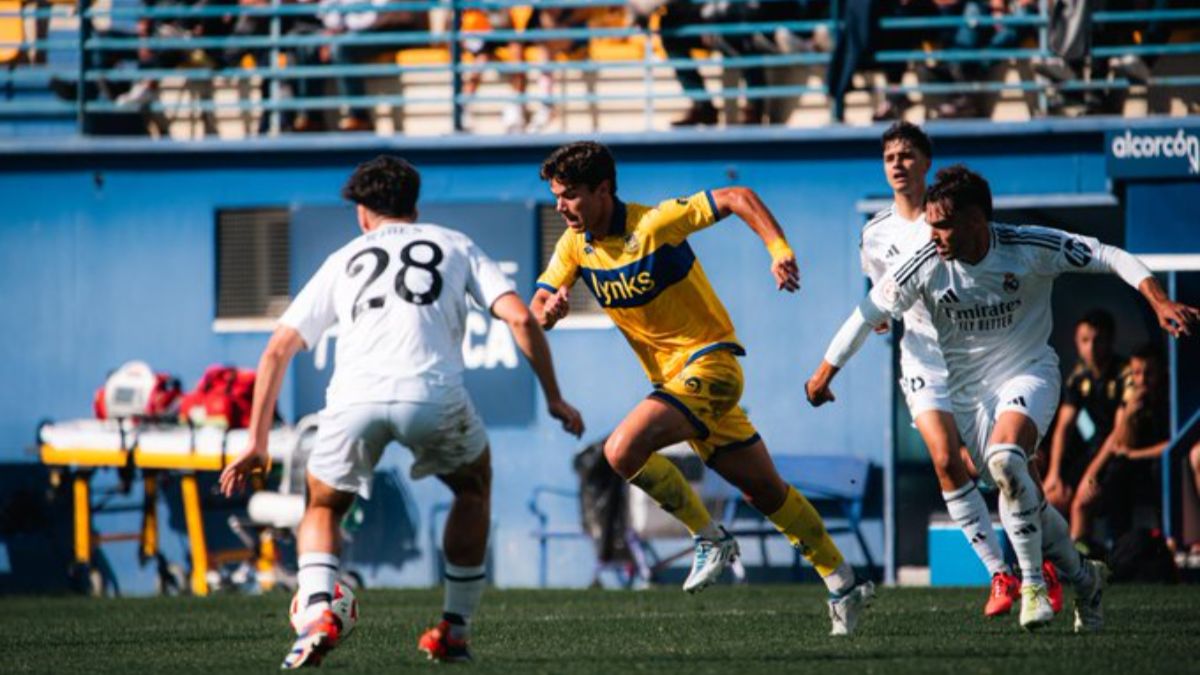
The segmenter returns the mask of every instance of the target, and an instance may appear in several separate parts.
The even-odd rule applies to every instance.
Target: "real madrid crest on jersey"
[[[1006,291],[1013,293],[1019,290],[1020,282],[1014,273],[1005,273],[1004,275],[1003,286]]]
[[[639,247],[639,242],[635,234],[631,233],[625,237],[624,250],[628,253],[636,253]]]

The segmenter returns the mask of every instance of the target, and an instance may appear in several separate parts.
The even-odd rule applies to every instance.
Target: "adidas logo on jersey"
[[[892,244],[887,250],[885,254],[885,259],[891,259],[900,254],[900,251],[896,245]]]
[[[1007,401],[1005,405],[1014,406],[1027,407],[1026,399],[1022,396],[1018,396],[1008,401]]]
[[[938,299],[938,303],[945,304],[955,303],[959,302],[959,298],[953,289],[947,289]]]

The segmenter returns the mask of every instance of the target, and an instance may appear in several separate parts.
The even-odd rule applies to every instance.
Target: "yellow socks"
[[[813,564],[819,574],[824,578],[833,575],[843,564],[843,557],[836,545],[825,529],[822,519],[810,502],[793,487],[789,487],[788,494],[783,505],[767,517],[793,546],[799,548],[804,556]]]
[[[658,505],[682,522],[693,535],[698,534],[712,523],[712,517],[688,482],[676,466],[667,459],[657,453],[653,453],[640,471],[631,478],[629,482],[646,492]]]

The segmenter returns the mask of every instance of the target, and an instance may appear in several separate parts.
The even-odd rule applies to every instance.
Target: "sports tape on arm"
[[[840,369],[857,352],[876,326],[887,319],[888,314],[878,307],[869,294],[843,324],[832,340],[825,354],[825,361]]]
[[[1136,290],[1146,278],[1152,277],[1152,273],[1146,265],[1133,255],[1118,247],[1104,244],[1100,244],[1097,248],[1095,256],[1096,267],[1100,270],[1114,273]]]

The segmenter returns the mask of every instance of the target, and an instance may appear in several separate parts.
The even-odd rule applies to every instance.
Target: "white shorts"
[[[374,470],[386,446],[393,440],[409,448],[416,459],[410,472],[413,479],[448,474],[476,460],[487,448],[487,438],[482,422],[464,390],[456,390],[441,401],[362,403],[320,412],[316,444],[307,464],[308,472],[315,478],[339,491],[356,493],[369,499]]]
[[[1014,411],[1024,414],[1033,421],[1037,429],[1039,443],[1048,431],[1054,417],[1060,397],[1061,377],[1056,362],[1033,363],[1026,372],[1003,381],[991,394],[985,396],[972,407],[957,408],[954,413],[957,426],[976,468],[989,484],[994,484],[988,474],[984,458],[996,420],[1003,412]]]
[[[924,412],[934,411],[953,412],[947,381],[947,372],[943,369],[927,368],[918,363],[902,361],[901,366],[902,377],[898,380],[913,421]]]

